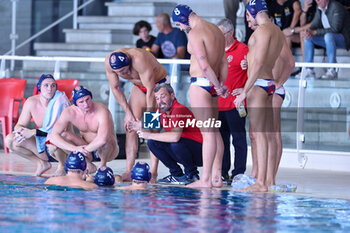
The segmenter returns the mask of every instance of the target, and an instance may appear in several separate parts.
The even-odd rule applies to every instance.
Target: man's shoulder
[[[40,103],[40,94],[36,95],[35,95],[28,97],[24,104],[28,106],[37,106],[38,103]]]
[[[96,105],[97,112],[96,110],[96,115],[108,115],[110,112],[108,108],[102,103],[98,102],[94,102],[95,107]]]
[[[331,11],[338,10],[343,10],[343,9],[345,10],[344,6],[340,3],[339,2],[334,0],[330,0],[329,2],[329,6],[328,6]]]

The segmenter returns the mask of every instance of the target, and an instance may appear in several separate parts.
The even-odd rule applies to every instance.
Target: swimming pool
[[[198,190],[176,187],[150,186],[148,190],[142,191],[135,191],[115,190],[111,188],[101,188],[91,191],[43,185],[45,178],[23,176],[0,175],[0,232],[147,232],[267,232],[350,232],[350,201],[346,200],[308,197],[291,194],[261,194],[243,193],[226,190]]]

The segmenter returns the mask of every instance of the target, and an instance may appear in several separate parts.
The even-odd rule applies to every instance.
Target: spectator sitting
[[[299,0],[272,0],[268,6],[269,14],[274,18],[274,23],[280,27],[286,37],[286,40],[290,48],[293,43],[300,43],[300,38],[298,33],[295,33],[294,29],[299,23],[299,19],[301,12],[301,8]],[[293,33],[288,33],[291,31]]]
[[[137,40],[136,45],[137,48],[143,48],[147,50],[147,51],[151,51],[151,48],[156,38],[152,35],[149,34],[152,29],[151,25],[146,21],[142,20],[136,23],[133,29],[133,34],[140,37],[141,38]]]
[[[183,59],[189,57],[186,51],[187,42],[187,38],[185,33],[181,31],[177,28],[173,28],[171,24],[169,14],[159,14],[156,19],[156,25],[159,31],[159,32],[151,50],[154,55],[159,58],[163,57],[166,58],[174,58]]]
[[[309,29],[305,30],[305,62],[313,62],[314,56],[314,46],[317,45],[325,47],[328,59],[328,63],[336,63],[336,48],[343,48],[350,49],[350,27],[349,14],[345,8],[341,4],[334,0],[316,0],[318,7],[314,18]],[[334,68],[329,68],[326,74],[321,76],[322,79],[333,79],[337,78],[337,74]],[[306,73],[306,77],[315,77],[313,69],[307,67]]]
[[[315,15],[317,6],[316,2],[313,0],[305,0],[304,2],[304,6],[301,13],[300,18],[300,26],[294,28],[294,33],[299,33],[300,35],[300,44],[302,55],[302,60],[304,63],[305,59],[305,51],[304,46],[305,30],[310,28],[311,24],[312,21]],[[284,33],[288,36],[292,35],[293,33],[291,29],[292,28],[288,28],[284,30]]]

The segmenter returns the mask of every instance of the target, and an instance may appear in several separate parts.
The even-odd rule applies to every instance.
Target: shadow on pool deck
[[[321,197],[330,198],[350,199],[350,172],[340,172],[306,169],[301,169],[280,168],[277,177],[277,184],[297,184],[297,189],[296,194]],[[0,150],[0,173],[3,174],[28,175],[33,175],[35,170],[35,164],[18,156],[15,153],[5,154],[3,150]],[[115,160],[107,164],[113,169],[115,174],[122,174],[125,170],[126,160]],[[168,175],[168,169],[161,163],[159,163],[158,174],[158,179]],[[58,163],[52,163],[52,168],[43,175],[45,176],[49,176],[54,173]],[[150,164],[150,160],[147,156],[142,154],[138,160],[139,161],[144,161]],[[246,174],[250,174],[250,167],[248,167]],[[228,186],[223,188],[229,188]]]

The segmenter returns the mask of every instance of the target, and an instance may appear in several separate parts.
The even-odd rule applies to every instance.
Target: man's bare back
[[[267,79],[273,79],[272,70],[279,55],[281,51],[283,46],[284,36],[280,29],[274,24],[269,22],[259,26],[254,32],[251,36],[248,42],[249,51],[247,55],[248,67],[248,78],[252,76],[250,73],[252,67],[258,62],[256,59],[256,53],[264,53],[265,57],[261,71],[256,78]],[[256,42],[259,40],[260,43]]]
[[[93,189],[98,187],[96,184],[85,181],[80,178],[76,176],[61,176],[57,177],[51,177],[44,183],[50,185],[63,186],[75,188],[89,189]]]
[[[217,77],[219,77],[222,60],[223,55],[224,56],[225,48],[224,50],[225,44],[224,37],[220,34],[221,32],[217,26],[202,19],[199,24],[189,32],[189,36],[188,51],[192,56],[193,50],[191,43],[191,37],[200,38],[195,41],[198,42],[203,43],[206,51],[204,52],[209,55],[207,57],[209,64],[215,73]],[[197,61],[197,57],[191,56],[191,60],[190,73],[191,77],[205,77],[203,72]]]

